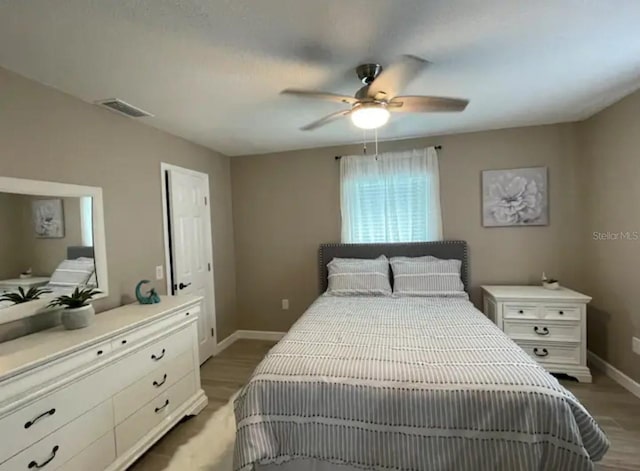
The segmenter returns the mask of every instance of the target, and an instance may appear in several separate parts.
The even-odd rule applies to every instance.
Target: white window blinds
[[[410,242],[438,240],[442,239],[441,215],[439,195],[439,178],[437,152],[433,147],[419,150],[381,154],[376,158],[372,156],[346,156],[341,159],[341,190],[342,242],[349,243]]]

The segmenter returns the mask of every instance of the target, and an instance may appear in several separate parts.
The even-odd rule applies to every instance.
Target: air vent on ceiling
[[[141,109],[127,103],[122,100],[115,98],[109,98],[111,99],[100,100],[95,103],[99,105],[105,107],[122,114],[126,115],[130,117],[138,118],[147,117],[152,117],[153,115]]]

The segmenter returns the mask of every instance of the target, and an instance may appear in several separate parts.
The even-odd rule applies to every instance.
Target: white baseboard
[[[609,377],[617,383],[637,397],[640,397],[640,384],[607,362],[591,351],[588,351],[588,359],[593,367],[605,373]]]
[[[238,340],[238,331],[235,331],[235,332],[228,336],[216,345],[215,351],[214,352],[214,356],[217,355],[234,343],[234,342]]]
[[[237,330],[236,333],[240,339],[246,339],[259,340],[272,341],[276,342],[282,339],[286,333],[284,332],[265,331],[245,330]]]
[[[242,339],[259,340],[272,341],[277,342],[287,333],[283,332],[265,331],[246,330],[238,330],[233,333],[217,344],[215,349],[214,356],[220,353],[238,340]]]

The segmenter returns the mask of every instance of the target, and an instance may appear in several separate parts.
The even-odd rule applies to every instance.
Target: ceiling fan
[[[364,129],[376,129],[386,124],[390,116],[390,112],[412,113],[433,112],[463,112],[469,102],[465,99],[429,96],[400,96],[399,94],[429,63],[423,59],[410,55],[405,55],[386,69],[379,64],[362,64],[355,69],[358,77],[365,85],[357,91],[354,97],[324,92],[293,89],[285,89],[280,93],[305,98],[309,98],[348,104],[351,108],[338,111],[302,127],[301,130],[311,131],[343,117],[350,116],[353,123],[358,127]]]

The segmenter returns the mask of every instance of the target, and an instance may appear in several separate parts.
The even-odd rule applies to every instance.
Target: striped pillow
[[[456,259],[444,260],[429,256],[423,257],[393,257],[390,261],[394,278],[394,295],[403,296],[457,296],[464,295],[464,286],[461,279],[461,261]]]
[[[83,259],[65,260],[60,263],[51,277],[49,284],[62,287],[72,287],[85,285],[95,270],[94,259],[84,258]]]
[[[335,258],[327,265],[328,269],[328,288],[326,293],[330,295],[341,296],[363,295],[384,296],[390,296],[392,292],[389,277],[389,263],[387,258],[383,255],[376,259],[355,259]]]

